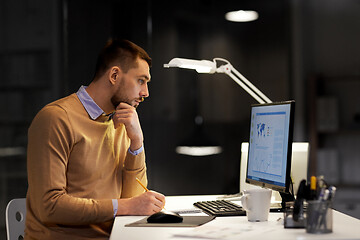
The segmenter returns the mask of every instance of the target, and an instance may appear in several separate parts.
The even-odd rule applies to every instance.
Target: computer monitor
[[[284,102],[261,104],[255,104],[251,106],[250,132],[248,158],[246,176],[246,182],[255,185],[271,189],[284,194],[290,194],[289,189],[291,182],[290,174],[291,170],[291,164],[292,144],[294,120],[295,101],[288,101]]]

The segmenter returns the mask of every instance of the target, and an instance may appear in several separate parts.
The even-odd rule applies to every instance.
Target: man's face
[[[127,73],[123,73],[118,82],[117,80],[116,90],[112,96],[111,101],[115,108],[121,103],[119,102],[124,102],[136,108],[144,99],[149,96],[148,85],[150,78],[149,67],[146,61],[138,58],[137,61],[137,67],[129,69]]]

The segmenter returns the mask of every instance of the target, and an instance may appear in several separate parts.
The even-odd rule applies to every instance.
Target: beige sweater
[[[135,157],[128,152],[130,142],[124,126],[114,129],[113,122],[104,115],[95,120],[91,119],[76,95],[76,93],[45,106],[35,117],[28,131],[28,153],[27,157],[28,177],[27,210],[25,239],[72,239],[107,238],[110,232],[114,214],[112,200],[116,198],[128,198],[144,192],[134,178],[138,177],[144,184],[147,184],[145,157],[144,151]]]

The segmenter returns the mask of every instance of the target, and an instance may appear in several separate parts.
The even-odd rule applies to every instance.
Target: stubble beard
[[[114,107],[114,109],[116,109],[118,105],[122,102],[126,103],[130,105],[132,105],[130,99],[124,95],[125,90],[122,83],[123,81],[119,85],[117,89],[111,98],[111,101]]]

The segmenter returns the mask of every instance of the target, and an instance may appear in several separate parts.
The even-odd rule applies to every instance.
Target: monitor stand
[[[280,195],[282,199],[281,206],[282,211],[284,211],[286,207],[286,203],[289,202],[293,202],[295,199],[293,194],[289,193],[281,193],[280,191]]]

